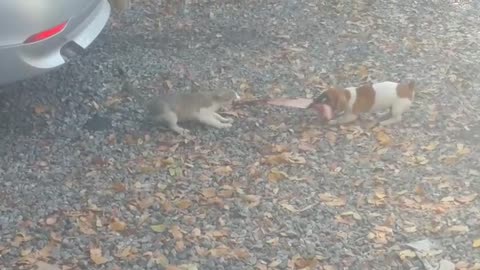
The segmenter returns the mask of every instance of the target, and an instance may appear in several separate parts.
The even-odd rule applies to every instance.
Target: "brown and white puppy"
[[[386,81],[385,82],[373,83],[368,84],[358,87],[336,88],[331,88],[325,91],[310,104],[309,107],[317,110],[327,119],[329,124],[344,124],[352,122],[357,119],[359,114],[363,113],[372,112],[389,108],[391,111],[391,118],[380,122],[381,125],[389,125],[401,121],[402,115],[411,105],[413,101],[415,93],[414,89],[415,83],[413,80],[407,83],[401,83]],[[342,112],[345,113],[336,119],[330,120],[332,116]]]

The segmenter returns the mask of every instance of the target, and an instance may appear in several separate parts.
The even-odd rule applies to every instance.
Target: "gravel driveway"
[[[456,264],[457,269],[480,269],[480,153],[479,90],[480,78],[480,9],[468,1],[389,1],[385,0],[337,1],[293,0],[212,1],[188,6],[183,15],[171,16],[154,0],[137,0],[125,14],[115,17],[84,57],[49,75],[9,86],[0,96],[0,269],[74,269],[329,269],[433,269],[428,266]],[[186,124],[194,136],[190,141],[142,122],[142,104],[123,94],[116,66],[126,67],[137,90],[146,97],[158,91],[187,91],[206,88],[234,89],[246,97],[312,97],[327,85],[357,85],[366,80],[417,80],[418,97],[402,123],[384,129],[370,125],[377,116],[367,115],[357,123],[340,127],[324,127],[311,112],[280,107],[247,105],[230,110],[236,122],[230,130],[217,130],[194,124]],[[411,248],[406,244],[425,240]]]

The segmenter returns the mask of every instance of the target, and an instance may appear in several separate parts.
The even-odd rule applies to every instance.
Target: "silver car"
[[[0,85],[6,84],[36,76],[60,67],[72,56],[87,48],[99,34],[105,26],[110,16],[111,8],[108,0],[0,0]]]

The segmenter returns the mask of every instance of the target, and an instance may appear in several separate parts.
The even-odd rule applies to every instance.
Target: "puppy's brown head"
[[[347,107],[350,96],[349,92],[343,89],[339,88],[330,88],[322,93],[321,95],[314,99],[312,103],[308,107],[311,108],[319,104],[325,104],[330,106],[334,112],[340,112],[344,111]]]

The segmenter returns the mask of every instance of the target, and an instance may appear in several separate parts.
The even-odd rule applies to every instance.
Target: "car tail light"
[[[51,28],[35,34],[31,36],[24,41],[24,43],[31,43],[39,41],[44,40],[55,35],[63,31],[67,24],[67,21],[64,22]]]

